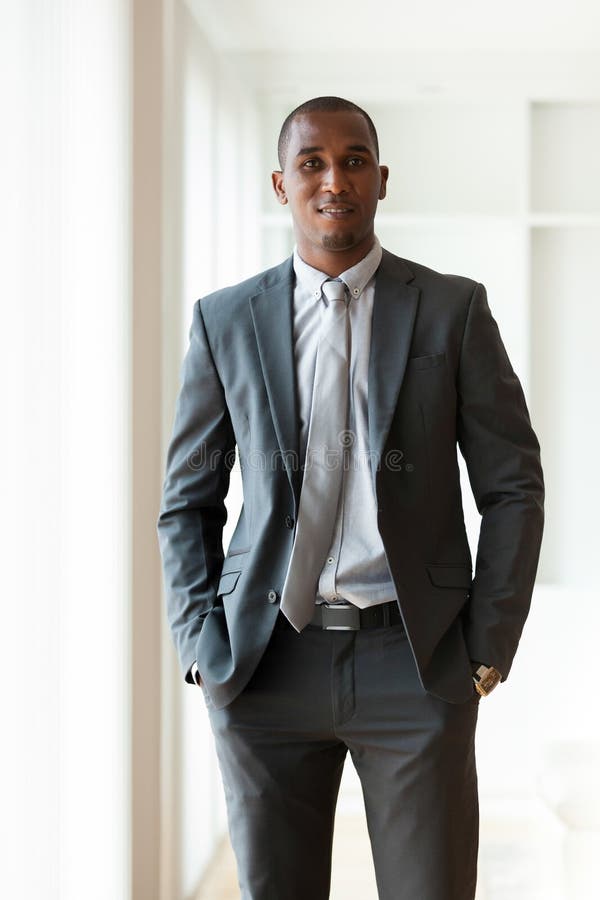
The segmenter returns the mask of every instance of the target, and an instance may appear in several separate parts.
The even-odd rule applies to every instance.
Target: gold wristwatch
[[[481,663],[473,662],[473,679],[476,691],[483,697],[487,696],[497,685],[501,680],[501,674],[494,666],[487,666]]]

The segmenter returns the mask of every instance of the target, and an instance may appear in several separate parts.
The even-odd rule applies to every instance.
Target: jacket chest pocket
[[[443,365],[445,360],[445,355],[444,351],[439,353],[431,354],[409,358],[407,364],[407,370],[412,372],[419,371],[423,371]]]

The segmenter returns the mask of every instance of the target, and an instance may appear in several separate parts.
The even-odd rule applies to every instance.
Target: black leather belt
[[[402,623],[402,618],[398,606],[394,601],[361,609],[350,603],[340,602],[332,604],[316,604],[314,615],[307,627],[313,627],[325,630],[359,630],[363,628],[371,628],[388,626]],[[280,628],[290,624],[284,615],[280,612]]]

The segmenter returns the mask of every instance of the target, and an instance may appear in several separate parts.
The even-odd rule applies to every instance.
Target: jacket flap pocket
[[[233,572],[229,572],[221,575],[217,590],[217,596],[231,593],[234,589],[241,573],[241,571],[235,571]]]
[[[245,564],[246,556],[251,549],[251,546],[239,549],[229,549],[227,554],[223,561],[221,571],[221,575],[231,572],[241,572]]]
[[[434,585],[439,587],[462,588],[467,589],[471,587],[472,578],[471,575],[471,567],[459,564],[453,565],[442,565],[432,564],[426,566],[430,580]]]

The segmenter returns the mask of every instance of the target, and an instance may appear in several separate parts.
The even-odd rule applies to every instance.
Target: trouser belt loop
[[[390,626],[390,614],[391,612],[389,603],[385,603],[382,608],[383,616],[383,626]]]

